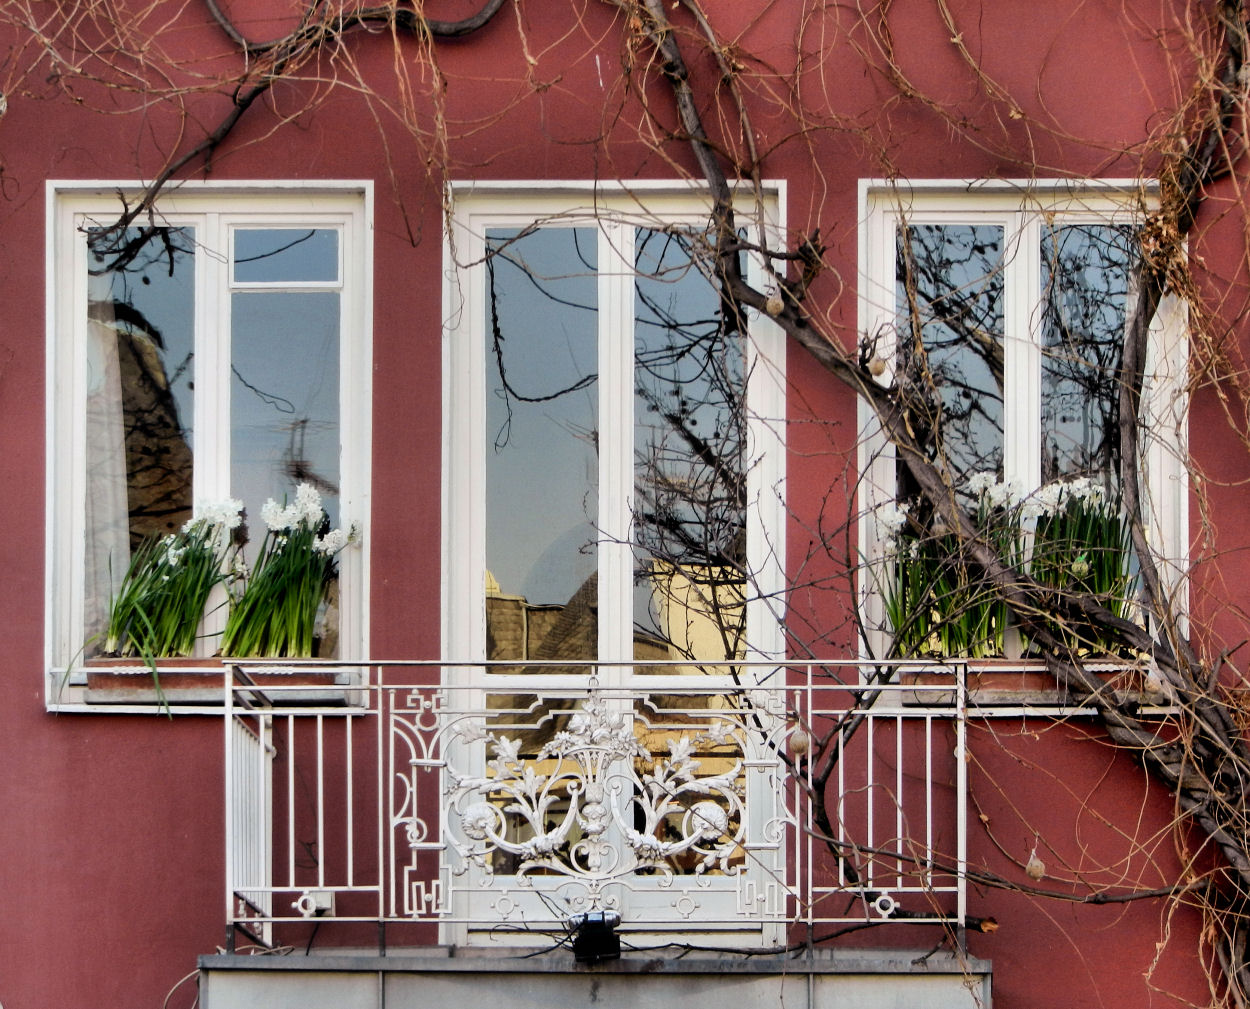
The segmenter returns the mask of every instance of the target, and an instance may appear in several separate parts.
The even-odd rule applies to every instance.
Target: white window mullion
[[[340,512],[343,523],[356,523],[361,536],[368,537],[371,500],[368,453],[347,452],[344,447],[369,443],[368,407],[372,400],[372,364],[371,317],[365,295],[367,277],[372,276],[371,237],[366,221],[371,218],[367,210],[356,212],[340,231],[340,392]],[[362,617],[369,611],[368,582],[365,576],[367,548],[344,551],[339,557],[341,596],[361,599],[359,608],[341,607],[340,647],[343,659],[363,658],[369,654],[369,622]]]
[[[1144,443],[1140,449],[1143,471],[1141,479],[1148,539],[1153,543],[1166,590],[1170,593],[1173,612],[1180,614],[1180,631],[1185,634],[1189,595],[1185,561],[1188,557],[1189,493],[1186,464],[1188,444],[1188,400],[1185,385],[1188,364],[1187,309],[1183,300],[1171,295],[1164,298],[1151,325],[1141,410],[1146,421]]]
[[[1004,222],[1004,478],[1015,482],[1024,493],[1031,493],[1040,482],[1041,418],[1040,270],[1039,255],[1041,231],[1037,215],[1015,213]]]
[[[785,609],[785,538],[786,518],[784,433],[786,422],[785,377],[785,335],[769,317],[750,311],[745,361],[747,428],[747,443],[744,448],[747,483],[747,567],[752,583],[747,590],[747,642],[750,657],[781,659],[785,651],[782,619]],[[757,256],[753,256],[747,261],[747,279],[759,290],[765,283],[765,269]],[[769,235],[769,247],[780,248],[780,235]]]
[[[230,400],[231,350],[230,234],[220,215],[210,214],[188,221],[195,230],[194,300],[195,356],[193,361],[195,392],[193,403],[192,480],[192,504],[203,500],[220,501],[232,496],[230,456],[231,424]],[[225,590],[218,586],[211,597],[200,631],[208,641],[215,641],[225,627],[227,612]],[[257,504],[251,503],[246,516],[250,534],[255,540],[264,534]]]
[[[484,226],[473,220],[468,227],[456,227],[454,256],[479,265],[472,269],[457,269],[450,248],[444,254],[445,305],[449,320],[443,331],[443,404],[456,403],[457,423],[443,425],[443,459],[457,459],[455,470],[443,466],[443,542],[445,599],[464,602],[443,607],[443,657],[454,662],[480,660],[486,658],[485,591],[486,556],[485,447],[485,386],[486,280]],[[447,563],[449,557],[461,559],[456,563]]]
[[[207,215],[194,221],[196,236],[195,275],[195,385],[193,432],[193,500],[222,499],[230,492],[230,452],[231,296],[229,284],[229,231],[219,215]],[[248,514],[252,536],[260,535],[259,514]]]
[[[877,581],[885,576],[884,547],[875,517],[877,509],[893,501],[896,495],[894,449],[881,430],[878,419],[866,399],[860,396],[858,404],[858,429],[857,448],[860,472],[864,474],[857,527],[861,555],[866,559],[870,575],[859,580],[859,595],[871,654],[882,654],[889,641],[876,630],[885,620]],[[894,234],[899,222],[895,214],[886,210],[879,202],[872,201],[864,211],[866,222],[861,234],[859,282],[861,290],[858,318],[860,338],[875,342],[875,351],[887,365],[879,383],[888,386],[895,371],[899,339],[894,302],[895,252]]]
[[[63,451],[49,453],[50,465],[57,468],[56,487],[49,492],[49,500],[58,513],[55,520],[73,531],[70,554],[60,554],[62,543],[53,541],[52,550],[60,556],[54,570],[73,586],[65,618],[59,624],[52,658],[71,665],[85,635],[86,503],[86,424],[88,333],[88,250],[85,229],[91,224],[84,216],[65,212],[59,222],[58,237],[67,247],[68,268],[63,261],[58,267],[58,309],[62,312],[56,340],[67,349],[65,371],[55,370],[53,384],[65,383],[55,401],[64,405],[58,410],[56,438]],[[59,368],[55,357],[49,367]]]
[[[598,354],[599,416],[598,617],[599,657],[604,660],[629,660],[632,656],[633,628],[633,550],[632,515],[634,496],[634,428],[633,405],[634,329],[633,290],[634,228],[623,223],[602,221],[599,226],[598,253]],[[605,669],[600,678],[614,676]]]

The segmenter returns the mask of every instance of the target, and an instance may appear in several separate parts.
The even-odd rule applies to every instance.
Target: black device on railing
[[[621,920],[620,914],[613,911],[595,911],[574,915],[568,920],[569,928],[574,934],[573,949],[576,963],[593,964],[620,957],[620,940],[615,931]]]

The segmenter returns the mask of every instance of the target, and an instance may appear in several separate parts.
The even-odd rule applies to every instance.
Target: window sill
[[[106,659],[89,662],[78,699],[87,705],[106,709],[111,706],[222,707],[232,660],[210,659],[157,659],[159,690],[149,667],[142,660]],[[280,686],[278,703],[316,704],[331,707],[343,707],[347,696],[341,687],[357,682],[358,672],[349,668],[328,666],[311,669],[264,669],[257,666],[265,660],[246,660],[251,678],[259,687]]]
[[[949,704],[953,699],[954,666],[965,662],[967,667],[967,698],[970,709],[1023,708],[1070,712],[1093,709],[1091,705],[1057,683],[1041,659],[991,659],[935,659],[933,669],[902,672],[902,682],[924,688],[909,696],[906,703],[918,705]],[[1108,659],[1088,662],[1087,667],[1121,702],[1127,701],[1145,709],[1169,710],[1169,702],[1161,693],[1148,691],[1144,683],[1144,671],[1140,665],[1129,661]]]

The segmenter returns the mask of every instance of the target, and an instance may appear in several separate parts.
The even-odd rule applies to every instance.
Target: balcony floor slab
[[[516,950],[471,952],[441,948],[379,956],[342,952],[285,956],[214,955],[200,958],[201,1004],[207,1009],[323,1009],[444,1009],[453,1005],[478,1005],[485,992],[499,993],[508,1009],[549,1009],[553,1006],[594,1006],[598,1009],[631,1009],[678,1004],[674,1000],[695,1000],[689,1004],[732,1004],[737,1009],[772,1009],[783,1004],[789,1009],[989,1009],[991,965],[983,960],[911,951],[853,950],[821,951],[813,956],[722,956],[650,957],[640,953],[592,966],[574,964],[571,955],[550,953],[523,959]]]

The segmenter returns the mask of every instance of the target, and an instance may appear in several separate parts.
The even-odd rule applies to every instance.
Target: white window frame
[[[1038,307],[1041,300],[1040,245],[1044,220],[1060,224],[1121,223],[1140,221],[1143,188],[1149,205],[1156,200],[1157,186],[1137,180],[945,180],[901,182],[870,178],[859,183],[858,328],[862,340],[879,337],[876,348],[887,366],[878,380],[885,387],[893,380],[896,347],[896,230],[900,223],[998,225],[1004,229],[1004,476],[1031,493],[1040,483],[1042,349]],[[1187,610],[1188,500],[1185,376],[1188,365],[1187,310],[1182,300],[1168,294],[1151,325],[1142,409],[1151,419],[1141,460],[1147,531],[1168,588],[1181,614]],[[860,643],[878,657],[889,644],[881,601],[874,587],[884,562],[885,544],[875,517],[879,508],[895,501],[895,454],[869,405],[861,398],[859,405],[859,468],[862,476],[857,532],[864,564],[858,588],[866,640]]]
[[[635,183],[615,188],[573,183],[534,186],[476,183],[450,186],[451,211],[444,249],[443,502],[442,654],[445,662],[479,662],[485,659],[485,395],[485,236],[488,228],[520,228],[544,220],[556,226],[590,225],[599,229],[600,264],[621,263],[620,270],[599,266],[600,429],[633,432],[632,261],[622,258],[636,226],[689,223],[693,228],[707,225],[712,204],[705,190],[693,185]],[[783,657],[785,491],[784,486],[785,342],[780,329],[763,315],[750,313],[746,367],[751,379],[747,392],[748,436],[754,455],[748,470],[748,566],[752,583],[747,604],[747,658]],[[631,525],[633,485],[631,448],[627,467],[601,460],[599,490],[599,660],[627,662],[632,658],[632,613],[629,593],[622,588],[632,578]],[[780,185],[770,185],[770,241],[776,244],[784,194]],[[762,266],[751,259],[747,279],[765,287]],[[628,340],[613,339],[619,333],[632,334]],[[632,376],[622,387],[621,374]]]
[[[340,513],[344,523],[357,522],[364,538],[362,546],[348,548],[339,555],[340,615],[340,659],[364,659],[368,653],[368,521],[370,509],[372,330],[372,184],[368,182],[299,183],[185,182],[159,197],[155,213],[160,225],[195,225],[198,243],[209,249],[228,249],[231,227],[264,228],[325,227],[340,232]],[[48,182],[47,187],[47,404],[45,660],[47,703],[50,710],[101,709],[86,702],[82,664],[84,627],[85,475],[85,428],[87,297],[87,251],[81,228],[114,223],[123,211],[123,197],[132,202],[144,190],[141,183]],[[231,282],[229,254],[198,256],[194,280],[197,375],[193,427],[196,433],[193,500],[226,498],[230,480],[229,440],[217,436],[229,427],[230,393],[228,359],[231,292],[251,285]],[[109,704],[107,710],[124,711],[131,706]]]
[[[606,689],[651,691],[691,684],[688,675],[633,675],[632,546],[630,532],[633,500],[633,228],[685,223],[702,230],[710,220],[711,202],[705,188],[687,184],[635,183],[613,187],[595,183],[451,185],[444,256],[442,653],[447,681],[473,687],[474,708],[484,708],[486,693],[586,688],[587,676],[483,674],[478,664],[485,659],[486,300],[485,237],[489,228],[520,228],[545,220],[562,227],[591,226],[598,228],[598,288],[599,430],[625,432],[629,447],[608,452],[601,437],[598,494],[599,661],[598,686]],[[751,573],[747,604],[746,658],[775,660],[784,657],[785,557],[785,336],[767,316],[749,313],[746,357],[748,433],[747,565]],[[766,865],[762,853],[754,871],[726,878],[724,887],[701,897],[718,908],[715,918],[744,903],[743,893],[777,893],[768,881],[784,870],[784,863]],[[782,906],[774,898],[766,910],[756,903],[740,928],[718,934],[736,943],[771,945],[783,935]],[[477,902],[491,903],[491,891],[471,868],[468,882],[452,900],[454,915],[483,917]],[[646,920],[655,920],[673,897],[660,886],[631,888],[631,907]],[[784,211],[784,188],[778,183],[767,188],[768,240],[776,248]],[[443,941],[461,943],[508,941],[508,932],[476,932],[460,924],[444,927]],[[747,809],[748,821],[764,824],[776,799],[756,785]],[[751,257],[747,279],[766,288],[762,266]],[[455,754],[468,763],[485,758],[468,748]],[[538,899],[521,887],[511,894],[519,901]],[[701,687],[717,685],[719,676],[700,677]],[[741,224],[762,225],[744,212]],[[785,860],[780,846],[772,856]]]

